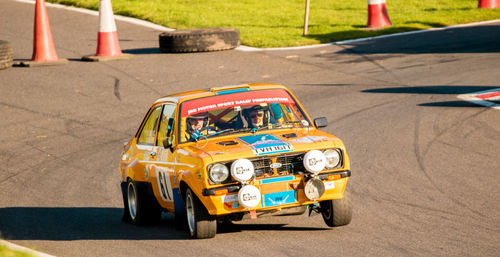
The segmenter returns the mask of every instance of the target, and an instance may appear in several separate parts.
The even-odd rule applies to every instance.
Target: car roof
[[[172,102],[177,103],[182,102],[188,100],[200,98],[222,94],[227,94],[239,92],[246,90],[252,91],[270,89],[283,89],[288,90],[285,86],[277,84],[267,83],[257,83],[255,84],[249,84],[233,85],[218,87],[207,88],[207,89],[189,91],[177,93],[165,96],[155,101],[154,105],[155,104],[166,102]]]

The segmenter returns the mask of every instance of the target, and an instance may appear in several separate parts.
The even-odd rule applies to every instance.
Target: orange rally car
[[[305,211],[321,213],[326,224],[331,227],[349,224],[351,220],[352,206],[347,184],[351,174],[349,159],[344,145],[340,139],[318,129],[327,126],[326,118],[322,117],[311,120],[293,94],[285,86],[273,84],[250,84],[244,85],[220,87],[175,94],[158,99],[149,110],[134,137],[124,145],[120,163],[121,182],[124,204],[124,220],[138,225],[160,220],[162,211],[175,214],[176,225],[187,227],[191,238],[210,238],[216,235],[217,221],[240,221],[247,212],[253,219],[261,212],[284,212],[301,214]]]

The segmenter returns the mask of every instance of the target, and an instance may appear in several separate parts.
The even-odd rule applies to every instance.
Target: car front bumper
[[[351,170],[344,170],[319,174],[315,177],[322,181],[325,187],[324,193],[317,200],[311,200],[306,197],[304,190],[305,184],[310,177],[307,175],[292,175],[259,179],[254,180],[250,183],[260,191],[261,195],[260,201],[258,205],[252,208],[246,208],[238,201],[238,193],[242,187],[242,184],[235,184],[215,187],[202,190],[202,201],[211,215],[223,215],[240,212],[257,211],[266,211],[279,210],[283,208],[293,207],[313,204],[322,201],[342,198],[348,179],[351,175]]]

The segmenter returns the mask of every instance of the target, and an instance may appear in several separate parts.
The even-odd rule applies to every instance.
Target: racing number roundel
[[[158,167],[156,170],[157,170],[157,182],[161,196],[164,201],[173,201],[173,194],[169,173],[167,168]]]

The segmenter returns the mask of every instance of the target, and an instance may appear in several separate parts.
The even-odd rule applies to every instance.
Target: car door
[[[164,140],[168,138],[171,143],[174,137],[173,134],[176,105],[175,103],[165,103],[163,109],[162,114],[160,118],[155,145],[152,150],[155,152],[154,161],[150,166],[151,182],[155,196],[162,207],[165,208],[171,212],[174,210],[174,200],[179,203],[178,185],[176,184],[175,177],[175,163],[173,163],[173,155],[171,149],[168,147],[164,147]]]
[[[150,162],[155,160],[155,156],[156,154],[154,150],[159,119],[163,107],[163,105],[152,107],[145,119],[137,135],[126,154],[126,156],[129,161],[128,168],[132,169],[131,178],[134,180],[147,182],[149,178],[148,170],[150,169],[149,164]]]

